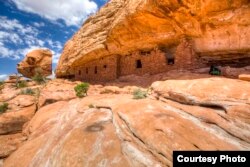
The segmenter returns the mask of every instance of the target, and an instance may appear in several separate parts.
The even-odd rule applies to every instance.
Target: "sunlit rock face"
[[[239,66],[249,64],[250,39],[250,9],[248,0],[222,0],[218,1],[210,0],[153,0],[111,0],[96,14],[90,17],[73,37],[66,44],[59,62],[57,69],[57,76],[61,77],[74,74],[74,67],[99,58],[111,55],[119,55],[123,56],[139,50],[148,50],[156,48],[163,48],[170,49],[180,44],[183,38],[190,42],[196,57],[204,63],[222,61],[222,63],[233,63],[238,62]]]
[[[23,61],[22,61],[17,65],[17,69],[19,73],[28,78],[32,78],[36,73],[37,72],[41,73],[44,76],[48,76],[52,74],[52,53],[50,50],[44,49],[37,49],[32,51],[27,54]]]
[[[202,78],[204,79],[186,80],[176,80],[158,81],[153,83],[151,94],[147,99],[135,100],[131,94],[123,92],[117,87],[117,92],[111,91],[116,87],[111,87],[91,86],[88,96],[82,99],[76,98],[70,100],[63,99],[54,103],[45,105],[38,110],[35,115],[23,128],[23,133],[27,138],[20,146],[16,146],[17,150],[8,156],[4,161],[4,167],[10,167],[15,166],[24,167],[29,166],[33,167],[74,166],[82,166],[91,167],[96,166],[125,167],[160,166],[158,167],[172,166],[172,156],[173,150],[250,150],[250,87],[249,82],[245,81],[221,78]],[[17,144],[24,137],[16,133],[15,140],[8,141]],[[9,143],[3,145],[11,152],[16,149],[10,147]],[[0,143],[6,142],[6,136],[0,136]],[[59,82],[51,81],[50,85],[57,84],[59,87]],[[6,155],[7,151],[0,151],[0,155]],[[103,88],[111,90],[103,92]],[[15,102],[21,98],[17,97]],[[60,82],[62,87],[65,84]]]

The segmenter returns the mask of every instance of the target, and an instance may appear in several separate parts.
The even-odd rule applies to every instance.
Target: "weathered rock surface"
[[[21,143],[27,139],[28,138],[21,133],[16,133],[18,134],[2,135],[0,137],[0,158],[4,158],[8,156],[13,152],[19,147]]]
[[[23,125],[31,119],[34,115],[36,110],[36,106],[34,105],[31,106],[19,109],[18,111],[9,111],[0,115],[0,135],[6,134],[15,133],[22,131]]]
[[[111,0],[96,14],[88,19],[77,33],[66,44],[57,69],[57,77],[73,74],[73,67],[85,62],[109,55],[126,55],[137,50],[148,50],[160,46],[169,48],[180,43],[180,39],[185,38],[189,40],[192,44],[193,50],[201,58],[207,61],[212,60],[216,61],[218,60],[225,61],[238,66],[249,64],[249,58],[250,44],[248,39],[250,38],[250,9],[248,0],[231,0],[209,1],[195,0],[191,1],[161,0]]]
[[[38,102],[38,106],[39,108],[42,106],[59,101],[65,101],[70,100],[77,97],[76,96],[75,94],[74,87],[76,86],[77,82],[75,83],[65,80],[58,79],[51,82],[50,82],[42,89],[41,90]]]
[[[25,79],[24,78],[14,74],[12,75],[10,75],[8,79],[3,82],[8,83],[15,83],[19,81],[24,81]]]
[[[239,74],[239,79],[242,80],[246,81],[250,81],[250,75],[248,74],[241,74],[240,76]]]
[[[2,158],[6,158],[7,157],[19,147],[27,138],[23,133],[21,133],[25,124],[35,115],[36,107],[36,100],[35,96],[28,95],[24,95],[20,94],[22,90],[28,89],[26,88],[20,89],[16,89],[15,82],[5,82],[3,88],[0,92],[0,104],[1,106],[3,102],[8,104],[8,109],[2,113],[0,113],[0,166],[2,166]],[[12,80],[16,79],[14,77],[10,79]],[[38,86],[34,86],[38,89],[40,87]]]
[[[69,101],[62,101],[47,105],[41,108],[25,128],[24,132],[28,135],[28,139],[13,153],[4,161],[4,167],[15,166],[47,166],[131,166],[172,166],[172,150],[250,150],[250,89],[249,82],[238,80],[218,78],[206,78],[208,79],[184,80],[172,80],[159,82],[155,82],[152,86],[152,94],[151,98],[140,100],[134,100],[131,94],[91,94],[87,97],[80,99],[76,98]],[[106,87],[98,86],[99,88],[103,89]],[[91,109],[90,105],[96,107]]]
[[[50,50],[44,49],[37,49],[28,53],[22,62],[21,62],[17,65],[17,69],[19,73],[28,78],[32,78],[36,73],[36,69],[37,71],[39,68],[39,72],[44,76],[48,76],[52,74],[52,53]]]

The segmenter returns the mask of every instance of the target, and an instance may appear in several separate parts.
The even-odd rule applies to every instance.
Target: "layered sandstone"
[[[96,14],[88,19],[74,36],[66,44],[59,62],[57,69],[57,76],[61,77],[74,74],[74,68],[90,61],[111,55],[119,55],[123,56],[139,50],[151,50],[155,48],[163,48],[168,50],[175,49],[181,43],[183,38],[189,42],[196,57],[200,62],[211,63],[218,61],[235,66],[240,66],[249,65],[250,49],[250,44],[248,39],[250,38],[250,9],[248,0],[223,0],[217,1],[209,0],[205,1],[199,0],[188,1],[166,0],[111,0]],[[184,57],[189,54],[182,53],[181,56]],[[184,47],[182,51],[186,52]]]
[[[23,61],[22,61],[17,65],[17,69],[19,73],[28,78],[30,78],[34,77],[37,72],[44,76],[48,76],[52,74],[52,53],[50,50],[44,49],[37,49],[32,51],[27,54]]]
[[[3,166],[29,166],[33,167],[54,166],[125,166],[137,167],[148,166],[172,166],[172,150],[250,150],[250,86],[248,81],[220,78],[208,78],[189,80],[184,77],[179,80],[173,80],[159,81],[152,84],[151,93],[146,99],[134,100],[130,90],[137,89],[136,87],[127,87],[121,88],[113,86],[91,85],[87,97],[80,99],[75,97],[66,99],[49,96],[56,101],[45,104],[38,110],[33,118],[23,128],[22,134],[18,133],[14,135],[0,136],[1,148],[6,148],[0,152],[0,157],[6,158]],[[70,94],[73,85],[78,83],[61,80],[50,81],[46,87],[41,89],[42,94],[48,94],[54,87],[66,87],[56,90],[56,95],[60,97],[59,91]],[[31,100],[23,104],[22,97],[18,96],[9,102],[20,107],[31,105]]]

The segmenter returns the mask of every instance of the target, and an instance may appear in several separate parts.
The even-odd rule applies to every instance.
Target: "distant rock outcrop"
[[[44,76],[48,76],[52,74],[52,53],[50,50],[46,49],[37,49],[28,53],[22,62],[21,62],[17,65],[17,69],[19,73],[28,78],[32,78],[36,73],[36,69],[37,71],[39,68],[39,72]]]
[[[111,0],[96,14],[88,19],[74,36],[66,44],[59,62],[56,73],[58,77],[62,77],[74,75],[74,68],[83,64],[106,56],[115,55],[127,56],[136,51],[144,50],[145,51],[158,47],[162,47],[169,50],[180,44],[183,38],[187,39],[190,42],[193,52],[201,63],[213,63],[219,60],[223,63],[241,66],[249,64],[250,43],[248,39],[250,38],[250,15],[249,0],[230,0],[210,1],[195,0],[191,1],[163,0]],[[185,49],[181,49],[182,57],[187,55]]]

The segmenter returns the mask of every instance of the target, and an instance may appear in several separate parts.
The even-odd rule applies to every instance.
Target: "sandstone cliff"
[[[137,50],[145,50],[157,47],[165,47],[170,48],[180,42],[180,39],[185,38],[191,41],[194,50],[197,55],[205,60],[220,60],[235,59],[240,63],[242,58],[249,58],[250,44],[249,40],[250,36],[250,9],[248,0],[222,0],[218,1],[210,0],[141,0],[111,0],[96,14],[88,19],[74,36],[67,42],[65,46],[57,68],[57,77],[73,74],[74,67],[82,63],[105,56],[114,54],[125,55]]]

